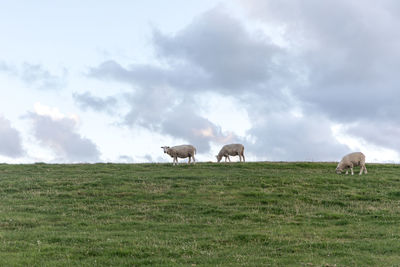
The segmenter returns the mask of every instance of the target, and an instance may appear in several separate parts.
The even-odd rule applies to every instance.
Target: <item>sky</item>
[[[367,162],[400,163],[400,82],[397,72],[400,68],[400,2],[393,0],[325,0],[212,0],[84,1],[17,0],[3,2],[0,11],[0,134],[0,163],[86,163],[107,162],[130,163],[153,162],[173,162],[160,147],[187,144],[197,147],[197,161],[215,161],[215,156],[224,144],[243,143],[247,161],[338,161],[348,152],[363,151]]]

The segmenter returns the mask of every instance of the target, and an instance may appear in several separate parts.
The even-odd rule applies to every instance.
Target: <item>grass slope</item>
[[[335,175],[334,170],[336,165],[332,163],[260,163],[224,164],[201,163],[194,166],[163,164],[102,164],[54,165],[41,164],[27,165],[0,165],[0,266],[140,266],[144,265],[159,266],[240,266],[392,266],[400,263],[400,208],[400,165],[367,164],[369,174],[364,176]]]

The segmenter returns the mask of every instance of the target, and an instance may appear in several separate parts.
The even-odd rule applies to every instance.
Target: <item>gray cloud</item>
[[[53,74],[49,71],[45,69],[41,64],[35,64],[25,63],[20,67],[8,64],[5,62],[0,61],[0,71],[6,73],[10,75],[18,78],[28,86],[36,89],[43,90],[57,90],[65,87],[67,82],[66,81],[67,71],[65,68],[61,76]]]
[[[345,0],[325,1],[310,0],[306,1],[243,1],[244,5],[249,7],[252,15],[271,25],[285,29],[284,38],[290,45],[287,56],[292,64],[303,77],[304,81],[296,84],[289,79],[288,86],[293,96],[297,98],[307,114],[319,114],[344,125],[347,130],[347,134],[357,138],[361,138],[368,143],[400,151],[400,147],[396,138],[399,132],[400,121],[399,117],[400,109],[398,102],[400,98],[400,84],[397,71],[400,66],[400,54],[398,47],[400,36],[397,32],[400,25],[400,19],[397,14],[400,9],[399,1],[349,1]]]
[[[4,61],[0,61],[0,72],[2,72],[10,74],[15,73],[15,69],[11,66],[5,62]]]
[[[29,113],[28,117],[33,121],[33,132],[36,139],[40,141],[40,143],[53,151],[56,155],[56,161],[79,162],[98,162],[100,153],[94,143],[90,140],[80,135],[76,132],[77,125],[75,120],[68,118],[55,119],[49,116],[36,114],[37,113]]]
[[[400,123],[395,123],[392,121],[385,121],[375,122],[372,124],[366,120],[362,120],[347,127],[346,133],[352,136],[356,137],[361,138],[369,143],[379,146],[382,146],[389,149],[400,151],[400,138],[399,140],[400,132]]]
[[[185,100],[176,107],[176,108],[167,113],[161,124],[161,131],[172,136],[182,138],[195,145],[199,153],[209,152],[210,148],[210,142],[215,142],[219,143],[223,141],[228,142],[234,140],[235,136],[232,134],[223,133],[221,129],[204,117],[197,115],[198,110],[196,110],[197,104],[191,100]]]
[[[339,143],[334,137],[330,128],[331,124],[329,120],[321,116],[298,117],[287,113],[281,112],[274,114],[270,114],[261,122],[257,126],[250,130],[250,134],[256,138],[256,143],[248,145],[250,151],[257,155],[265,157],[270,160],[286,160],[293,161],[297,160],[316,161],[322,160],[335,161],[349,151],[347,147]]]
[[[349,1],[345,0],[333,1],[285,1],[253,1],[249,4],[253,15],[257,16],[267,23],[286,28],[284,37],[294,48],[297,54],[289,53],[288,55],[295,66],[305,77],[306,82],[302,84],[290,84],[293,94],[308,106],[311,112],[323,112],[336,121],[345,122],[353,122],[361,119],[374,120],[385,118],[394,118],[400,111],[397,100],[400,96],[399,85],[397,70],[400,66],[400,53],[397,45],[400,41],[397,30],[400,25],[400,19],[395,12],[399,10],[399,5],[397,1]]]
[[[205,77],[209,79],[209,84],[214,90],[218,89],[224,92],[229,92],[246,89],[250,91],[263,86],[275,77],[279,70],[279,56],[282,52],[279,47],[271,43],[267,36],[259,33],[257,36],[251,35],[238,20],[216,9],[204,14],[174,36],[167,36],[155,30],[153,34],[154,38],[153,40],[157,53],[162,60],[167,59],[171,65],[187,64],[190,66],[195,66],[203,72]]]
[[[142,89],[166,87],[171,87],[179,89],[195,90],[199,90],[202,88],[209,88],[210,84],[209,77],[199,68],[193,65],[186,64],[182,64],[174,66],[164,67],[140,64],[131,65],[126,68],[113,60],[109,60],[104,62],[95,68],[91,68],[89,72],[89,76],[104,80],[117,80],[131,84],[136,89]]]
[[[150,89],[144,91],[139,94],[133,94],[129,96],[128,100],[131,104],[131,111],[125,116],[125,123],[132,126],[139,125],[154,131],[183,139],[187,142],[196,145],[199,153],[205,152],[210,149],[210,142],[218,142],[232,138],[229,134],[222,133],[221,129],[204,117],[198,115],[199,111],[198,104],[194,101],[192,97],[175,97],[176,90]]]
[[[137,125],[153,130],[159,131],[161,122],[165,118],[167,113],[169,113],[176,108],[176,107],[181,100],[179,96],[174,97],[175,91],[171,89],[162,87],[160,88],[155,88],[143,89],[131,94],[126,94],[126,99],[131,106],[130,111],[126,114],[125,119],[125,124],[132,126]]]
[[[62,76],[58,76],[51,73],[42,66],[38,64],[33,64],[25,63],[20,71],[19,76],[27,85],[33,86],[38,89],[45,90],[55,90],[60,89],[66,86],[66,79],[67,71],[64,69]]]
[[[248,92],[268,90],[271,94],[276,92],[271,86],[275,86],[283,75],[287,75],[288,71],[279,66],[280,55],[284,52],[277,46],[271,43],[267,36],[260,33],[253,35],[247,32],[240,22],[218,9],[206,13],[175,35],[166,35],[154,28],[153,33],[153,44],[159,60],[164,63],[162,67],[153,65],[137,64],[124,67],[112,60],[104,62],[97,67],[90,70],[89,76],[104,79],[114,79],[132,84],[133,86],[142,88],[169,87],[188,92],[210,90],[225,93],[232,93],[236,91],[242,94],[242,89]]]
[[[272,78],[277,70],[277,55],[281,52],[279,48],[271,43],[266,36],[251,36],[239,22],[225,13],[216,10],[212,10],[196,20],[174,36],[167,36],[156,30],[153,31],[153,44],[160,61],[165,63],[163,67],[152,65],[132,65],[125,67],[112,60],[104,62],[97,67],[90,70],[89,76],[101,79],[110,79],[128,83],[132,85],[132,93],[127,95],[127,100],[132,108],[125,118],[125,123],[129,125],[140,125],[152,130],[185,140],[196,145],[200,153],[210,150],[210,142],[219,142],[237,139],[233,134],[223,133],[221,129],[206,118],[198,115],[200,111],[194,97],[195,94],[200,94],[205,90],[221,93],[233,93],[237,95],[248,94],[252,92],[270,91],[271,98],[280,92],[269,87],[276,78]]]
[[[104,98],[93,96],[90,92],[86,92],[81,94],[77,93],[73,93],[73,98],[75,102],[78,106],[84,110],[88,109],[92,109],[96,111],[102,112],[113,113],[113,112],[116,107],[118,100],[114,97],[110,97]]]
[[[20,134],[17,130],[13,128],[8,120],[0,116],[0,154],[8,157],[15,158],[19,157],[24,155],[25,151],[22,147],[22,143],[21,139]]]
[[[166,35],[154,29],[153,34],[153,43],[160,65],[133,65],[125,67],[114,61],[107,61],[90,71],[91,77],[115,80],[132,84],[132,91],[128,100],[131,105],[131,110],[126,117],[126,123],[130,125],[139,124],[148,128],[195,144],[202,153],[209,150],[211,142],[228,142],[239,139],[235,136],[224,133],[220,127],[210,122],[206,117],[200,116],[195,96],[205,91],[236,97],[249,114],[253,127],[248,134],[257,141],[253,144],[245,139],[241,140],[254,155],[279,160],[313,159],[318,160],[335,160],[347,151],[346,147],[338,143],[332,134],[330,117],[335,118],[328,110],[338,102],[340,107],[347,98],[343,88],[336,94],[335,90],[326,90],[327,82],[323,88],[319,81],[325,81],[331,72],[330,56],[324,54],[324,48],[315,52],[305,49],[295,40],[307,41],[309,34],[304,31],[304,36],[296,32],[297,40],[289,35],[293,30],[288,26],[287,41],[292,44],[285,47],[275,44],[264,34],[256,34],[248,32],[241,22],[215,8],[197,19],[174,35]],[[297,12],[296,8],[286,13],[279,11],[274,23],[280,23],[280,18],[292,16],[290,12]],[[290,113],[294,108],[301,111],[303,117],[295,117]],[[313,98],[325,97],[325,102]],[[332,66],[343,72],[338,64]],[[330,102],[326,103],[332,95],[336,95]],[[320,63],[327,57],[327,64]],[[304,27],[305,23],[295,27]],[[319,35],[309,35],[315,38]],[[350,74],[347,79],[353,79]]]

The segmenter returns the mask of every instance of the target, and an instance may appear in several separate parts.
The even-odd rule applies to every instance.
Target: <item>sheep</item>
[[[223,156],[224,158],[225,156],[225,163],[227,160],[228,159],[230,163],[231,161],[229,157],[230,156],[234,156],[238,155],[241,163],[242,159],[243,156],[243,162],[245,162],[244,150],[244,146],[241,144],[230,144],[222,147],[220,151],[216,157],[218,162],[220,162]]]
[[[194,165],[195,163],[195,159],[194,155],[196,154],[196,149],[194,146],[190,145],[178,145],[180,146],[168,147],[170,146],[166,146],[160,147],[164,149],[164,153],[166,153],[172,157],[173,159],[173,165],[176,165],[178,162],[178,157],[181,158],[185,158],[189,157],[188,164],[192,163],[191,162],[191,157],[193,160]]]
[[[355,166],[360,166],[360,171],[359,175],[360,175],[364,172],[366,174],[368,173],[365,164],[365,156],[363,153],[359,152],[355,152],[344,156],[340,162],[339,163],[336,169],[336,173],[339,174],[345,169],[346,169],[346,175],[348,174],[348,170],[350,167],[351,171],[351,175],[354,175],[353,168]]]

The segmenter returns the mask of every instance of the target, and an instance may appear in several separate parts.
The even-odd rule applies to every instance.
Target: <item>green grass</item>
[[[200,163],[194,166],[163,164],[97,164],[55,165],[42,164],[24,165],[0,165],[0,266],[6,266],[252,266],[398,266],[400,262],[400,165],[368,164],[368,174],[364,176],[335,175],[335,163],[280,163],[260,162],[223,164]]]

